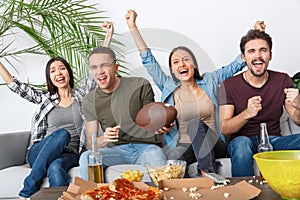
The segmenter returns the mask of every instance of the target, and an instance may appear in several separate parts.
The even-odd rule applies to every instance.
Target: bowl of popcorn
[[[148,173],[153,183],[154,183],[157,185],[160,180],[173,179],[183,178],[185,173],[186,167],[186,161],[182,160],[167,160],[167,163],[164,165],[163,166],[151,167],[148,165],[146,166],[148,171]]]
[[[300,200],[300,150],[284,150],[280,151],[274,151],[258,153],[253,156],[264,179],[266,180],[270,187],[284,199]]]

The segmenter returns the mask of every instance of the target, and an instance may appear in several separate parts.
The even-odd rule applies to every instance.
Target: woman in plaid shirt
[[[47,176],[49,180],[49,187],[68,186],[68,171],[73,167],[78,166],[79,155],[84,146],[83,139],[85,135],[84,117],[81,108],[81,101],[84,95],[96,87],[96,84],[91,76],[86,79],[83,87],[79,88],[74,88],[74,80],[72,70],[68,62],[60,57],[56,57],[49,60],[46,66],[46,79],[48,92],[39,91],[27,84],[21,82],[10,74],[0,61],[0,74],[11,90],[30,102],[41,105],[35,115],[34,114],[31,141],[27,156],[27,160],[32,169],[30,173],[24,180],[24,186],[18,195],[23,199],[29,197],[39,190],[43,179]],[[109,23],[104,23],[102,27],[106,32],[106,37],[103,46],[109,46],[113,30],[113,26]]]

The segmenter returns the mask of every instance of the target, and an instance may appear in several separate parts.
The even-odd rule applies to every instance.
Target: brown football
[[[143,106],[138,113],[136,117],[136,121],[135,121],[138,126],[148,131],[154,132],[164,127],[170,127],[170,124],[176,119],[177,115],[177,110],[172,106],[163,102],[153,102]]]

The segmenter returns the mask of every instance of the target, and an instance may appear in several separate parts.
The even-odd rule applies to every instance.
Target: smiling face
[[[58,61],[55,61],[51,64],[49,69],[50,79],[53,85],[57,87],[59,89],[63,88],[67,88],[70,87],[69,81],[70,83],[70,78],[69,73],[66,66],[63,63],[63,62],[56,60]]]
[[[178,49],[172,54],[171,59],[171,64],[172,72],[179,81],[186,81],[193,80],[195,71],[194,68],[195,65],[193,61],[192,57],[188,52],[184,50]]]
[[[272,54],[269,47],[268,43],[265,40],[261,39],[253,39],[255,40],[251,40],[245,44],[245,50],[243,55],[242,53],[242,58],[246,63],[248,67],[248,68],[254,76],[263,76],[266,71],[268,67],[269,62],[272,58]]]
[[[102,90],[104,92],[108,92],[106,93],[112,92],[115,87],[117,83],[117,81],[116,74],[118,70],[118,66],[115,61],[108,55],[110,54],[98,53],[94,53],[96,54],[92,54],[89,58],[89,62],[90,70],[92,74],[94,79]]]

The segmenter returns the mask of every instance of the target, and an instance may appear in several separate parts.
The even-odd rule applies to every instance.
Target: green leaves
[[[294,83],[294,87],[299,89],[300,91],[300,79],[294,79],[293,82]]]
[[[64,58],[69,62],[73,69],[76,84],[88,74],[87,61],[87,56],[92,49],[102,44],[106,35],[100,26],[106,18],[103,11],[96,10],[95,4],[89,4],[87,0],[33,0],[29,1],[19,0],[2,0],[0,4],[0,28],[0,37],[5,38],[12,35],[16,35],[16,33],[21,31],[30,37],[36,44],[31,47],[12,51],[10,47],[14,44],[14,41],[9,42],[0,52],[0,57],[5,57],[6,61],[12,58],[17,59],[17,55],[24,53],[43,54],[53,57],[60,56]],[[120,44],[113,40],[111,43]]]

